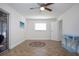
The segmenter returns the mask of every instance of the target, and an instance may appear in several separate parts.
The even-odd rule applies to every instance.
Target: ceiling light
[[[44,7],[40,7],[41,12],[42,11],[46,9]]]

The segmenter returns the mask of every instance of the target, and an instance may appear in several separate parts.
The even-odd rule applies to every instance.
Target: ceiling
[[[57,3],[53,4],[50,6],[49,6],[53,11],[52,12],[46,11],[42,11],[42,12],[38,9],[40,8],[36,9],[30,10],[31,7],[38,7],[38,4],[36,3],[9,3],[9,5],[15,9],[17,11],[27,18],[34,19],[47,19],[56,18],[60,16],[70,8],[75,4],[71,3]]]

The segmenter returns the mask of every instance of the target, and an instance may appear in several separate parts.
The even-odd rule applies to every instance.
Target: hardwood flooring
[[[69,56],[72,54],[63,48],[61,46],[60,42],[51,40],[26,40],[26,41],[22,43],[14,48],[3,54],[3,56]],[[45,44],[45,46],[41,47],[33,47],[29,45],[31,42],[38,42],[37,41],[46,43]]]

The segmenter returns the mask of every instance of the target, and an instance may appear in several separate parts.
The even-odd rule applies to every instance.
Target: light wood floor
[[[37,41],[35,40],[26,40],[26,41],[22,43],[16,47],[11,50],[10,50],[2,55],[7,56],[70,56],[72,54],[68,52],[68,51],[61,47],[61,46],[60,42],[49,40],[38,40],[44,42],[47,44],[43,47],[35,47],[29,46],[30,43],[34,41]]]

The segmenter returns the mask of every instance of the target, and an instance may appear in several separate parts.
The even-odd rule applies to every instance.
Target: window
[[[46,23],[35,23],[35,30],[46,30]]]

